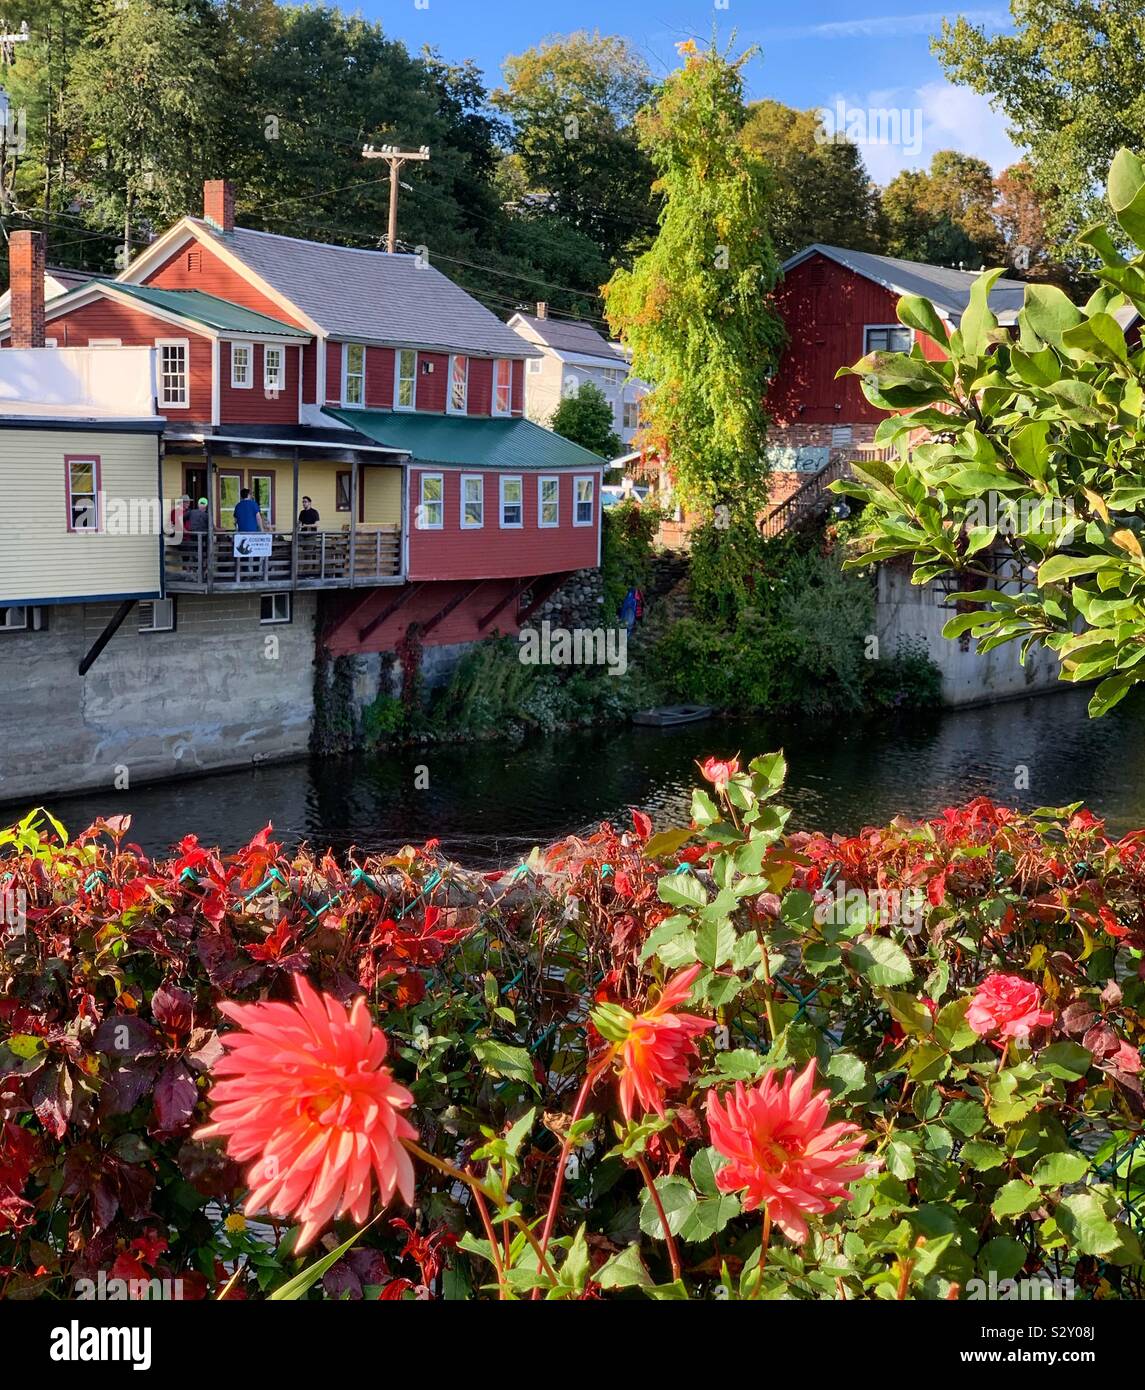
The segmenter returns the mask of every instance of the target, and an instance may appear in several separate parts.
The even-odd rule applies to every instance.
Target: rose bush
[[[181,1279],[184,1297],[578,1298],[943,1298],[965,1296],[975,1280],[1036,1276],[1072,1281],[1077,1297],[1141,1297],[1142,951],[1145,946],[1145,831],[1115,839],[1079,807],[1019,814],[984,801],[845,837],[788,832],[781,756],[706,761],[689,826],[655,833],[647,817],[556,844],[498,875],[450,866],[435,843],[389,856],[287,854],[264,832],[233,856],[184,840],[170,858],[154,861],[129,844],[125,820],[100,821],[73,841],[50,816],[33,816],[0,834],[0,1285],[5,1297],[73,1297],[79,1279]]]

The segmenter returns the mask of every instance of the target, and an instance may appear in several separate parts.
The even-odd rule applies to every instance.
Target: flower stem
[[[681,1280],[681,1266],[676,1241],[670,1230],[660,1195],[657,1190],[651,1173],[643,1156],[637,1154],[635,1161],[643,1179],[656,1210],[666,1242],[674,1281]]]
[[[759,1277],[752,1295],[752,1299],[758,1299],[762,1291],[765,1266],[770,1239],[772,1219],[770,1210],[765,1204],[764,1211],[758,1273]]]
[[[764,1002],[770,1040],[773,1045],[778,1035],[773,1008],[773,983],[770,968],[768,948],[762,931],[757,928],[757,934],[761,951],[761,962],[765,980]]]
[[[483,1227],[490,1246],[492,1260],[496,1273],[500,1299],[504,1301],[507,1294],[504,1268],[502,1263],[501,1252],[493,1228],[484,1196],[478,1186],[472,1188]]]

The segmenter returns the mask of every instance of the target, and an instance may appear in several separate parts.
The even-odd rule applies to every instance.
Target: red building
[[[10,316],[0,320],[0,341],[18,346],[154,346],[158,408],[164,418],[164,495],[210,498],[207,529],[167,551],[166,593],[260,592],[285,615],[295,591],[335,590],[326,603],[323,642],[335,653],[391,649],[414,619],[429,646],[516,629],[571,571],[599,564],[601,458],[524,419],[525,367],[538,352],[422,257],[330,245],[244,229],[235,224],[233,190],[224,180],[204,185],[204,216],[182,218],[116,278],[94,278],[44,302],[43,274],[13,264]],[[271,537],[254,560],[237,559],[233,508],[247,487],[259,503]],[[304,498],[320,521],[299,523]]]
[[[925,264],[815,243],[789,259],[783,266],[784,278],[776,293],[776,305],[787,327],[788,345],[765,399],[770,417],[768,457],[773,471],[772,498],[777,503],[834,459],[870,442],[884,413],[866,401],[857,377],[835,378],[839,367],[852,365],[872,350],[909,351],[917,339],[925,356],[937,356],[935,343],[898,322],[896,302],[905,293],[929,298],[946,324],[957,329],[977,273]],[[1024,283],[1000,278],[991,292],[990,305],[1001,324],[1013,323],[1023,302]]]

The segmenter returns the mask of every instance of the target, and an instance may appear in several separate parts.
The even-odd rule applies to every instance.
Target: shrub
[[[1145,946],[1145,830],[1113,840],[1088,812],[1019,814],[983,801],[846,838],[787,832],[779,754],[749,764],[706,762],[688,827],[654,833],[647,817],[560,842],[501,875],[466,874],[441,861],[434,846],[361,861],[282,851],[265,832],[230,857],[185,838],[172,858],[154,862],[126,843],[126,820],[106,820],[69,843],[57,822],[30,818],[0,835],[0,882],[6,902],[0,969],[0,1274],[8,1297],[69,1296],[80,1277],[183,1277],[186,1294],[214,1294],[232,1278],[239,1297],[279,1287],[299,1266],[291,1216],[243,1221],[246,1178],[218,1141],[192,1137],[208,1114],[224,1000],[290,1000],[298,973],[336,1001],[363,1000],[390,1042],[385,1064],[411,1096],[418,1219],[397,1205],[319,1278],[312,1269],[298,1287],[309,1297],[590,1297],[862,1299],[977,1297],[992,1277],[1066,1281],[1078,1298],[1141,1297],[1143,953]],[[772,1125],[789,1113],[784,1151],[767,1144]],[[800,1152],[823,1179],[809,1194]],[[843,1128],[808,1152],[828,1118]],[[354,1238],[356,1225],[342,1220],[330,1236]]]
[[[630,501],[602,511],[601,571],[603,588],[603,622],[612,623],[629,588],[646,586],[654,541],[661,519],[661,513],[652,505]]]

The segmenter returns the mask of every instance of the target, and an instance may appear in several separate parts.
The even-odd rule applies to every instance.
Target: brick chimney
[[[536,317],[543,320],[547,319],[548,311],[548,303],[543,301],[538,301],[536,305]]]
[[[28,348],[43,347],[45,342],[45,249],[43,232],[21,230],[12,232],[9,243],[11,342],[12,348]]]
[[[229,180],[216,179],[205,181],[203,187],[204,219],[223,232],[228,233],[234,230],[234,186]]]

